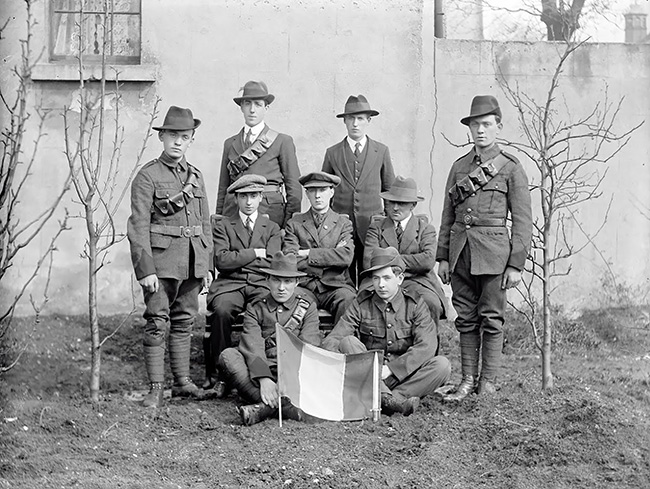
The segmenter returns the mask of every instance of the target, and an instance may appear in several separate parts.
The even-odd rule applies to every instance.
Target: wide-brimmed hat
[[[473,98],[471,105],[470,115],[461,119],[460,122],[465,125],[469,125],[470,120],[476,117],[494,114],[501,118],[502,114],[497,99],[491,95],[478,95]]]
[[[304,175],[299,178],[299,182],[304,188],[323,187],[335,187],[339,185],[341,181],[340,177],[324,172],[317,171]]]
[[[299,272],[297,268],[297,259],[295,254],[285,254],[281,251],[277,251],[272,257],[270,265],[270,268],[261,268],[260,270],[267,275],[288,278],[295,278],[307,276],[307,273]]]
[[[406,267],[404,261],[396,248],[392,247],[385,248],[375,248],[372,253],[370,267],[362,272],[364,275],[386,267],[398,266],[404,271]]]
[[[371,116],[375,116],[379,114],[379,112],[375,110],[371,109],[370,105],[365,96],[361,95],[356,95],[358,96],[351,95],[347,100],[344,108],[344,112],[335,116],[338,118],[341,118],[347,116],[345,115],[350,115],[366,113]]]
[[[241,193],[262,192],[268,180],[263,176],[254,174],[248,174],[242,176],[230,185],[227,189],[227,193]]]
[[[163,125],[158,127],[153,127],[151,128],[157,131],[166,130],[174,130],[178,131],[193,130],[199,127],[202,121],[194,118],[191,110],[187,108],[183,108],[175,106],[170,106],[163,122]]]
[[[379,194],[382,199],[398,202],[416,202],[424,200],[423,196],[418,196],[417,185],[414,179],[397,176],[389,190]]]
[[[237,105],[241,105],[242,101],[247,100],[264,100],[267,105],[272,103],[276,99],[274,95],[269,93],[267,86],[263,81],[248,81],[239,91],[238,96],[232,99]]]

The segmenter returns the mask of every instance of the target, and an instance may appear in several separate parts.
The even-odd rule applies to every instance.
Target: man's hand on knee
[[[259,379],[260,389],[260,394],[263,402],[267,405],[273,408],[278,408],[278,392],[277,385],[271,378],[265,377]]]

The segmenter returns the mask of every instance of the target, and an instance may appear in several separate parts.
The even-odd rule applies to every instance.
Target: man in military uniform
[[[239,133],[227,139],[224,143],[217,200],[216,213],[229,217],[237,215],[237,204],[231,194],[227,194],[227,188],[238,179],[245,175],[257,174],[265,177],[267,181],[263,190],[263,197],[260,207],[260,212],[268,214],[271,220],[283,228],[287,220],[296,212],[301,210],[301,190],[298,180],[300,176],[294,143],[290,136],[278,132],[268,127],[264,120],[270,105],[275,99],[274,95],[269,93],[266,84],[260,81],[248,81],[233,100],[239,106],[244,118],[245,125]]]
[[[244,320],[244,328],[238,348],[230,348],[223,351],[220,358],[220,366],[236,388],[240,396],[247,402],[255,403],[238,408],[243,424],[249,426],[275,415],[279,406],[277,380],[277,353],[275,333],[277,325],[283,327],[305,342],[316,346],[320,346],[320,334],[317,308],[314,303],[303,296],[297,291],[298,279],[306,274],[297,271],[296,256],[292,254],[284,255],[281,251],[272,256],[270,267],[262,270],[267,274],[268,287],[270,290],[265,297],[251,304],[247,308]],[[283,416],[292,419],[302,420],[302,412],[290,404],[285,398],[282,403]]]
[[[354,229],[355,262],[351,271],[353,283],[358,284],[358,275],[362,271],[363,249],[368,227],[372,216],[383,212],[383,207],[379,192],[388,190],[394,179],[394,171],[388,147],[383,144],[369,138],[366,134],[372,118],[380,113],[372,108],[364,95],[349,96],[343,112],[335,117],[342,118],[347,130],[347,138],[327,149],[321,171],[339,176],[342,182],[335,190],[331,206],[334,211],[348,215],[352,221]]]
[[[262,269],[269,266],[269,257],[281,249],[281,233],[277,224],[258,211],[266,183],[265,177],[249,173],[238,179],[226,189],[230,195],[234,195],[239,208],[237,216],[220,218],[213,228],[214,258],[215,266],[219,274],[211,284],[207,299],[207,321],[211,329],[209,348],[206,358],[207,379],[205,387],[213,387],[217,397],[223,397],[228,391],[227,386],[219,374],[217,364],[220,353],[231,345],[232,325],[235,319],[245,308],[247,303],[266,295],[268,291],[267,281]]]
[[[209,276],[211,249],[209,211],[202,173],[187,161],[185,154],[201,121],[194,119],[191,110],[171,106],[166,115],[162,126],[155,127],[164,150],[160,156],[143,166],[134,179],[131,191],[131,212],[127,231],[136,278],[142,287],[146,306],[144,316],[146,323],[143,340],[145,364],[151,388],[143,403],[147,407],[160,407],[163,397],[165,342],[168,334],[171,370],[174,377],[172,396],[201,396],[201,392],[190,378],[190,336],[198,306],[198,295],[202,287],[209,285]]]
[[[358,296],[328,336],[323,340],[323,348],[348,354],[375,349],[384,351],[384,363],[382,367],[381,402],[383,411],[388,414],[398,412],[408,416],[417,408],[420,398],[430,394],[449,379],[451,369],[449,361],[444,356],[435,356],[437,341],[435,325],[423,300],[416,295],[401,288],[406,265],[395,247],[375,248],[369,268],[363,274],[372,274],[373,290],[361,291]]]
[[[426,216],[412,214],[418,202],[424,199],[418,194],[416,181],[411,178],[397,176],[390,189],[380,194],[387,216],[378,218],[371,223],[366,236],[364,255],[364,269],[369,267],[373,251],[377,248],[385,248],[392,246],[398,250],[405,264],[403,289],[408,290],[422,297],[429,308],[437,330],[440,318],[444,317],[446,299],[439,280],[434,271],[437,240],[435,228],[429,224]],[[371,286],[369,276],[365,281]]]
[[[475,145],[471,151],[453,163],[448,177],[440,230],[440,239],[435,260],[439,262],[439,275],[444,283],[451,283],[453,293],[452,302],[458,314],[455,324],[460,336],[462,380],[455,392],[447,397],[452,400],[460,400],[475,391],[479,394],[493,394],[501,361],[506,291],[519,283],[530,245],[532,229],[531,202],[526,173],[517,159],[499,148],[496,139],[502,128],[500,107],[495,97],[488,95],[478,95],[472,101],[470,115],[460,121],[468,126]],[[509,210],[512,223],[510,234],[506,225]],[[479,379],[479,350],[483,358]]]
[[[307,275],[299,280],[299,285],[313,293],[319,307],[327,310],[338,320],[356,296],[356,291],[351,281],[348,269],[352,262],[354,251],[352,224],[348,217],[337,213],[330,209],[330,203],[335,188],[341,182],[339,177],[322,172],[313,172],[300,178],[300,182],[303,186],[311,205],[310,209],[305,213],[294,215],[287,224],[283,244],[283,252],[297,254],[299,270]]]

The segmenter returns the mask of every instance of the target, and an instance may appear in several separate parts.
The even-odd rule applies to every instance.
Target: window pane
[[[114,19],[112,36],[113,40],[113,55],[120,56],[140,56],[140,20],[139,16],[129,15],[115,15]]]

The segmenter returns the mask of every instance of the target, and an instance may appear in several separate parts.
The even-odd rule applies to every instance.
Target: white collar
[[[249,130],[251,131],[251,137],[253,140],[258,137],[260,133],[264,130],[265,126],[265,123],[266,122],[262,121],[256,125],[251,127],[247,125],[245,125],[243,129],[244,133],[244,138]]]
[[[367,142],[367,136],[364,136],[361,141],[356,141],[347,136],[346,139],[352,151],[354,152],[356,144],[360,144],[359,151],[362,152]]]
[[[395,229],[397,226],[398,222],[400,222],[403,230],[405,230],[406,227],[409,221],[413,214],[412,211],[404,220],[395,222],[394,223]]]
[[[252,214],[249,216],[239,211],[239,216],[242,223],[246,226],[246,221],[249,217],[250,218],[254,226],[258,217],[258,211],[256,211]]]

